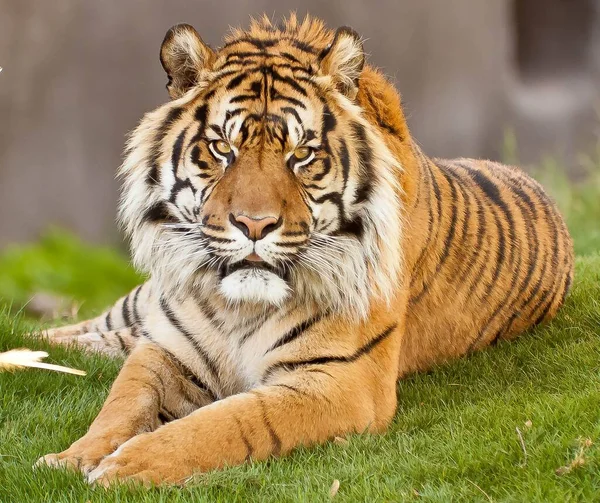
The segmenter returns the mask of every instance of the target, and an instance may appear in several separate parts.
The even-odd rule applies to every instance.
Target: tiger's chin
[[[230,271],[225,271],[222,275],[219,286],[219,291],[227,301],[233,304],[246,303],[254,303],[269,304],[280,306],[290,297],[291,290],[286,280],[277,273],[264,267],[248,266],[243,266]]]

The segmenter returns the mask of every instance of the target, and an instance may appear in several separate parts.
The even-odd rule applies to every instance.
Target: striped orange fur
[[[168,76],[171,101],[146,115],[129,140],[120,174],[124,184],[119,218],[131,242],[134,261],[151,278],[97,319],[49,331],[48,336],[58,343],[75,343],[101,351],[130,354],[101,411],[87,433],[64,452],[43,457],[39,463],[76,467],[94,483],[130,479],[156,483],[182,483],[195,473],[266,458],[353,432],[384,432],[397,409],[396,380],[513,336],[554,316],[568,292],[573,278],[573,247],[561,215],[539,185],[519,169],[472,159],[442,160],[427,158],[410,136],[397,90],[376,70],[365,65],[361,39],[348,27],[331,32],[319,20],[291,17],[278,27],[266,19],[254,21],[247,31],[235,30],[217,52],[206,45],[193,28],[182,24],[168,31],[160,57]]]

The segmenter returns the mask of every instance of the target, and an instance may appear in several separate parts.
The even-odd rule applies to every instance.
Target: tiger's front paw
[[[87,474],[99,465],[102,459],[113,452],[121,442],[106,438],[100,439],[90,439],[83,437],[66,450],[60,453],[53,453],[43,456],[36,461],[33,468],[44,466],[55,468],[62,468],[73,469],[81,472]]]
[[[112,454],[103,459],[99,465],[87,475],[87,479],[90,484],[98,484],[106,487],[115,482],[135,481],[148,485],[157,485],[162,483],[175,484],[182,483],[193,474],[193,470],[187,464],[183,454],[190,446],[176,446],[162,442],[156,432],[141,434],[127,441]]]

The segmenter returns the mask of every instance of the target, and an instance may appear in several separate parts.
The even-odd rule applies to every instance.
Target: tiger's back
[[[539,184],[519,169],[488,161],[465,159],[429,161],[415,148],[419,161],[420,181],[415,194],[406,241],[411,244],[406,250],[410,279],[405,338],[401,354],[400,374],[429,368],[433,364],[458,357],[503,339],[510,339],[530,327],[553,317],[564,301],[573,280],[573,251],[571,239],[561,216],[553,203]]]

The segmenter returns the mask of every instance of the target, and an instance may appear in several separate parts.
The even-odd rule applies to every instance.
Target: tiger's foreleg
[[[131,292],[117,301],[111,308],[96,318],[67,326],[47,329],[42,331],[42,335],[53,343],[68,345],[74,344],[85,348],[113,355],[120,354],[128,354],[135,345],[138,336],[137,329],[141,321],[146,314],[146,308],[150,291],[150,285],[146,283],[137,287]]]
[[[249,460],[263,460],[271,456],[288,453],[297,446],[321,443],[336,436],[357,432],[381,432],[386,428],[393,416],[396,407],[397,341],[391,328],[380,336],[372,338],[350,353],[331,356],[326,353],[302,360],[277,362],[266,369],[260,385],[247,392],[231,396],[198,410],[186,417],[168,424],[153,432],[140,434],[122,445],[118,451],[106,458],[88,476],[88,480],[105,485],[116,479],[137,480],[146,483],[180,483],[196,473],[239,464]]]
[[[209,391],[192,383],[178,362],[174,361],[165,351],[153,344],[144,343],[134,349],[112,387],[104,406],[86,434],[74,443],[66,450],[58,454],[49,454],[39,459],[36,465],[43,465],[73,467],[87,473],[97,466],[104,457],[110,454],[127,440],[141,433],[154,431],[157,427],[166,422],[183,417],[214,399]]]
[[[52,343],[67,345],[74,344],[82,348],[106,354],[112,356],[120,356],[129,354],[133,350],[139,339],[139,326],[132,326],[132,327],[109,331],[99,331],[89,332],[79,335],[66,335],[55,334],[51,339]]]

